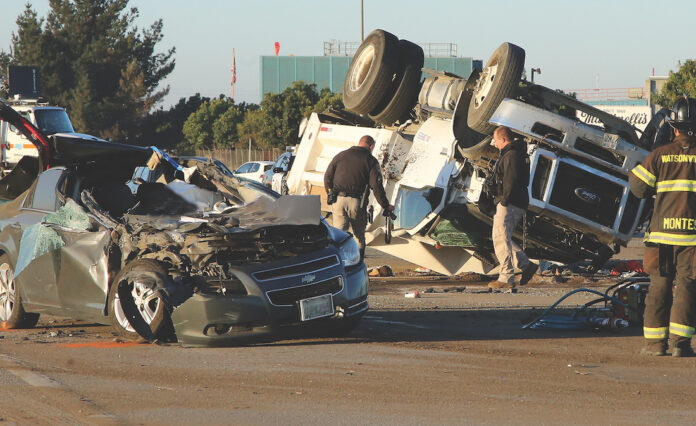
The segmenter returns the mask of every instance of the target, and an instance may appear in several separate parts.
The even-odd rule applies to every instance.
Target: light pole
[[[361,42],[364,41],[364,13],[363,0],[360,0],[361,8]]]

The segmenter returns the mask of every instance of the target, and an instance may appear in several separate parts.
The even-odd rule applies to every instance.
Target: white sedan
[[[252,161],[243,164],[238,168],[234,171],[235,176],[244,178],[261,183],[264,173],[268,170],[270,170],[274,163],[270,161]]]

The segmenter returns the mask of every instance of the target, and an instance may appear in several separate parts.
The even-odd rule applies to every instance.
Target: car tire
[[[524,67],[525,51],[520,47],[510,43],[503,43],[493,54],[487,63],[480,76],[474,89],[467,116],[468,126],[475,131],[484,134],[490,134],[496,126],[488,122],[501,102],[505,98],[513,97],[518,87]]]
[[[361,44],[352,59],[344,82],[343,101],[347,109],[359,114],[367,114],[378,106],[391,87],[399,62],[399,39],[392,34],[382,30],[373,30]]]
[[[165,302],[156,294],[157,280],[170,280],[168,269],[164,263],[153,259],[140,259],[132,262],[119,272],[110,287],[108,297],[108,309],[110,322],[117,335],[129,340],[140,340],[142,337],[129,322],[121,305],[118,289],[121,284],[130,288],[136,307],[142,318],[149,328],[150,335],[156,338],[162,338],[165,331],[171,329],[167,326],[172,323]]]
[[[0,327],[6,329],[12,329],[31,328],[35,326],[39,319],[39,314],[33,313],[27,313],[23,308],[19,289],[14,278],[14,269],[7,254],[3,254],[0,258]]]
[[[410,109],[415,105],[420,89],[420,82],[424,60],[424,54],[422,48],[416,44],[406,40],[399,40],[399,46],[400,58],[398,71],[392,89],[383,98],[382,102],[368,115],[372,120],[387,126],[406,117]]]

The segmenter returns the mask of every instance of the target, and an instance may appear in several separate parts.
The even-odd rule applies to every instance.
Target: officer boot
[[[665,356],[667,353],[667,340],[655,339],[646,339],[646,342],[643,348],[641,349],[640,354],[646,356]]]

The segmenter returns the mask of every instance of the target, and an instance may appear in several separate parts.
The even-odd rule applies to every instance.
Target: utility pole
[[[363,1],[365,0],[360,0],[361,6],[361,42],[364,41],[364,12]]]

